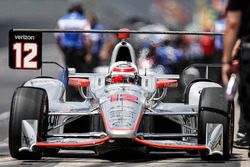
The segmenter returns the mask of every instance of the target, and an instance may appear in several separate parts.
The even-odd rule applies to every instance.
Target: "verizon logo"
[[[15,37],[15,40],[35,40],[35,36],[31,35],[27,35],[23,34],[24,35],[17,35],[13,36]]]

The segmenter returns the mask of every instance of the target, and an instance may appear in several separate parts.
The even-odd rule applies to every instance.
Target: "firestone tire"
[[[200,144],[204,145],[206,142],[206,125],[209,123],[222,124],[223,128],[223,155],[218,155],[212,156],[208,155],[206,151],[201,151],[200,153],[201,159],[206,160],[229,160],[232,154],[233,135],[234,123],[234,108],[233,104],[225,99],[224,92],[223,88],[204,88],[202,91],[200,98],[199,107],[198,130],[198,144]]]
[[[42,155],[42,151],[38,148],[35,152],[31,152],[25,151],[19,152],[20,147],[21,149],[22,120],[38,120],[38,132],[37,141],[42,141],[44,138],[45,132],[47,128],[47,120],[44,116],[48,111],[48,99],[47,94],[45,90],[39,88],[27,87],[20,87],[16,89],[16,90],[13,96],[12,101],[10,114],[9,127],[9,147],[10,155],[14,158],[21,160],[28,159],[32,160],[36,159],[41,159]]]

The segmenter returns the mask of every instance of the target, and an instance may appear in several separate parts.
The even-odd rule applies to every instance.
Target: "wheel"
[[[233,103],[226,100],[224,95],[224,91],[223,88],[218,87],[215,87],[211,88],[204,88],[202,91],[200,98],[199,107],[198,130],[198,144],[200,144],[204,145],[206,142],[206,130],[207,124],[222,124],[223,128],[223,155],[219,155],[213,156],[208,155],[206,151],[202,151],[200,152],[201,158],[206,160],[210,159],[223,160],[227,160],[231,157],[232,153],[233,134],[234,122],[233,124],[234,112]]]
[[[47,119],[48,118],[43,116],[48,112],[48,99],[46,91],[42,89],[30,87],[21,87],[17,88],[13,96],[12,101],[10,114],[9,127],[9,147],[10,155],[14,158],[22,160],[23,159],[41,159],[42,155],[42,151],[38,149],[34,152],[30,152],[26,151],[18,152],[21,147],[22,124],[22,120],[38,120],[38,132],[37,141],[43,141],[45,133],[48,126]]]

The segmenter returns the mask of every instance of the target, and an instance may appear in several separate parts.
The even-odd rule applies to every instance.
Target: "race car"
[[[113,49],[110,65],[107,73],[75,73],[73,69],[68,69],[68,84],[77,88],[82,97],[81,101],[66,101],[65,97],[67,93],[64,85],[60,80],[49,77],[42,76],[29,80],[16,89],[12,99],[9,126],[9,149],[12,157],[18,159],[41,159],[44,155],[48,156],[56,154],[61,149],[80,149],[93,150],[100,156],[118,150],[130,150],[142,152],[146,154],[152,151],[183,150],[191,153],[197,151],[202,159],[217,159],[228,160],[232,154],[234,108],[233,103],[225,99],[223,86],[206,78],[197,78],[188,83],[183,94],[184,100],[177,103],[164,102],[164,98],[171,95],[166,90],[178,87],[180,76],[148,73],[147,70],[139,70],[136,63],[136,53],[132,45],[128,40],[131,31],[115,31],[121,39]],[[41,47],[40,32],[58,32],[58,30],[12,30],[10,42],[10,67],[20,69],[27,68],[27,69],[40,67],[39,51],[34,58],[18,63],[22,58],[17,51],[20,43],[30,51],[24,59],[30,56],[33,50]],[[204,65],[207,75],[209,65]],[[22,38],[17,38],[21,34]],[[16,41],[17,39],[25,42]]]

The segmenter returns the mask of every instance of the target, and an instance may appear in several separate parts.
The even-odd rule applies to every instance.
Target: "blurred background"
[[[82,5],[86,14],[94,12],[98,19],[98,23],[102,25],[104,29],[119,29],[125,27],[135,30],[157,31],[172,30],[204,31],[223,32],[225,19],[224,14],[226,0],[84,0],[79,1]],[[55,28],[59,18],[66,14],[70,4],[75,0],[0,0],[0,97],[0,127],[5,127],[0,129],[0,140],[5,140],[7,132],[7,124],[12,94],[17,86],[19,86],[25,81],[39,75],[40,71],[33,70],[29,71],[23,70],[11,70],[8,66],[8,31],[12,28]],[[222,47],[222,39],[220,36],[216,37],[208,36],[169,36],[135,35],[129,40],[134,44],[136,51],[139,64],[141,68],[149,67],[161,73],[174,74],[180,74],[185,67],[191,63],[220,63]],[[43,60],[55,61],[64,65],[63,55],[57,45],[53,34],[44,34],[43,41]],[[57,68],[48,66],[45,70],[54,73],[55,77],[60,78],[60,73]],[[107,65],[111,54],[107,51],[106,55],[100,65]],[[111,43],[109,51],[117,40],[108,40],[111,38],[106,36],[106,42]],[[215,79],[220,80],[218,71],[214,73]]]
[[[213,27],[214,23],[224,11],[223,5],[226,4],[226,0],[147,0],[141,0],[137,1],[129,0],[124,1],[122,0],[79,0],[82,4],[86,13],[91,12],[95,12],[98,17],[99,22],[104,25],[104,27],[108,29],[113,28],[121,28],[126,22],[140,20],[150,23],[161,24],[170,29],[177,30],[210,31]],[[44,1],[36,0],[0,0],[0,29],[1,27],[0,35],[1,37],[0,42],[0,46],[7,46],[8,37],[7,37],[9,29],[14,28],[55,28],[57,19],[64,15],[69,7],[71,2],[75,0],[42,0]]]
[[[76,1],[81,3],[85,11],[85,16],[92,12],[96,15],[99,24],[103,25],[103,29],[117,29],[125,27],[135,30],[159,31],[160,30],[178,30],[201,31],[210,31],[223,32],[224,28],[224,10],[227,0],[142,0],[138,1],[128,0],[125,1],[121,0],[78,0]],[[139,45],[137,49],[147,49],[155,54],[154,63],[165,66],[167,66],[185,61],[200,61],[208,63],[218,62],[220,59],[222,40],[218,37],[214,38],[210,36],[165,36],[161,37],[160,36],[139,36],[135,37],[134,45]],[[55,28],[58,19],[67,13],[70,4],[76,0],[0,0],[0,47],[6,47],[8,44],[8,31],[12,28]],[[55,40],[53,34],[44,34],[44,44],[54,44]],[[177,73],[176,69],[165,67],[164,73]],[[151,50],[156,48],[156,51]],[[142,52],[137,53],[146,53]]]

